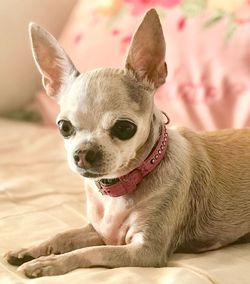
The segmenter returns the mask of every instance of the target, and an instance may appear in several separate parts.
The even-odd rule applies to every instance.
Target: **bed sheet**
[[[63,141],[56,130],[27,123],[16,122],[5,120],[0,120],[1,135],[0,140],[0,255],[11,249],[23,247],[38,243],[60,231],[70,228],[81,226],[87,222],[85,214],[85,200],[81,177],[71,172],[67,165],[65,152],[63,148]],[[8,264],[0,257],[0,284],[43,283],[53,284],[70,283],[110,283],[138,284],[142,283],[169,284],[209,284],[213,283],[220,284],[250,284],[250,245],[245,245],[237,245],[216,251],[200,254],[176,254],[170,259],[169,266],[165,268],[144,268],[136,267],[109,269],[102,268],[78,269],[64,275],[32,279],[28,279],[18,272],[16,268]]]

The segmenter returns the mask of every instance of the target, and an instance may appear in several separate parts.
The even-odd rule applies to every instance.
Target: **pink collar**
[[[108,195],[112,197],[117,197],[131,193],[135,191],[137,186],[142,180],[142,179],[156,168],[160,163],[164,157],[167,147],[168,135],[166,125],[169,122],[162,124],[160,131],[160,137],[156,145],[150,154],[142,164],[142,165],[123,176],[119,177],[115,183],[111,184],[107,184],[101,181],[103,180],[96,181],[96,184],[100,191],[104,195]]]

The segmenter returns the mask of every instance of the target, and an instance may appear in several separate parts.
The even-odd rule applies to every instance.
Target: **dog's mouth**
[[[97,173],[90,171],[82,171],[80,174],[85,177],[88,178],[98,178],[103,176],[103,174]]]
[[[99,181],[104,185],[109,185],[107,186],[115,184],[120,180],[118,178],[115,178],[111,179],[100,179]]]
[[[85,177],[88,178],[93,178],[98,179],[96,178],[100,178],[102,179],[97,180],[100,182],[104,185],[108,185],[106,186],[112,185],[118,182],[119,180],[119,178],[102,178],[101,177],[105,175],[103,174],[97,173],[90,171],[82,171],[80,174]]]

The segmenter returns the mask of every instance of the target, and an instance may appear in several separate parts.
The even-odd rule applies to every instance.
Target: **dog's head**
[[[147,13],[135,34],[127,56],[126,64],[124,69],[103,68],[80,74],[64,51],[50,34],[36,24],[30,24],[30,30],[33,53],[37,66],[43,77],[43,84],[49,96],[56,99],[61,108],[57,120],[58,127],[64,139],[70,166],[73,170],[86,177],[99,178],[113,178],[125,174],[146,157],[141,149],[149,139],[152,126],[154,108],[153,95],[156,89],[165,82],[167,71],[165,60],[165,43],[160,22],[156,12],[153,8]]]

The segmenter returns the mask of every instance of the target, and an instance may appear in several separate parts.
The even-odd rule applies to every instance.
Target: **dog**
[[[234,130],[226,130],[198,133],[183,127],[167,127],[168,119],[154,104],[154,93],[165,81],[167,74],[167,66],[165,62],[165,41],[160,21],[156,11],[152,8],[146,14],[134,36],[123,69],[102,68],[80,74],[70,59],[52,35],[36,24],[31,24],[30,31],[34,59],[43,79],[43,84],[48,96],[57,100],[60,107],[57,123],[60,132],[64,138],[70,169],[84,177],[84,184],[87,200],[87,215],[89,224],[84,227],[60,233],[38,245],[28,248],[9,252],[4,256],[10,264],[20,265],[19,269],[29,278],[51,275],[60,275],[78,268],[103,267],[109,268],[134,266],[147,267],[159,267],[166,266],[169,258],[174,252],[202,252],[216,249],[237,242],[250,241],[250,129]]]

